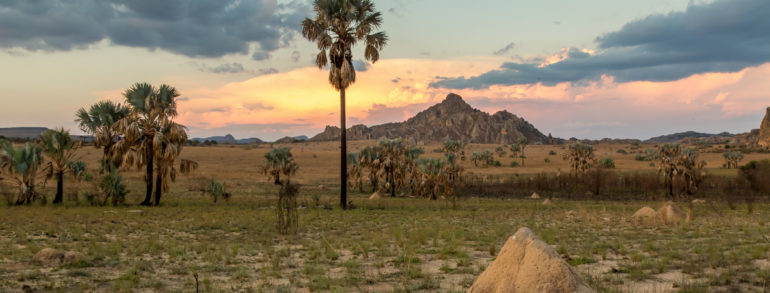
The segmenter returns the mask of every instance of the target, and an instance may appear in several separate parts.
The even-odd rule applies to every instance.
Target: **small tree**
[[[277,209],[278,215],[278,229],[279,233],[284,234],[295,233],[298,227],[297,203],[296,196],[298,193],[298,186],[291,183],[291,176],[295,174],[299,167],[294,160],[289,148],[285,147],[280,148],[275,148],[265,154],[265,162],[262,168],[263,173],[267,176],[268,180],[272,180],[274,184],[280,186],[279,197]],[[345,189],[345,186],[340,187]]]
[[[740,161],[744,158],[743,154],[739,151],[730,151],[732,152],[727,152],[723,153],[723,156],[726,160],[727,161],[725,165],[727,169],[734,168],[738,168],[739,166]]]
[[[15,149],[10,142],[1,139],[0,144],[0,167],[3,171],[5,178],[13,181],[19,188],[19,192],[16,205],[29,204],[36,199],[38,195],[35,189],[36,185],[36,181],[41,175],[40,168],[42,164],[42,159],[41,154],[42,150],[40,146],[36,144],[28,142],[23,146]]]
[[[484,166],[488,166],[496,164],[495,163],[494,157],[493,153],[488,150],[486,150],[481,153],[476,152],[472,152],[471,159],[476,167],[477,166],[480,161]]]
[[[225,183],[223,182],[218,182],[214,180],[211,180],[207,189],[207,191],[212,198],[215,204],[220,197],[227,201],[228,199],[229,201],[230,194],[226,192]]]
[[[52,129],[47,130],[40,135],[40,145],[43,153],[49,157],[49,161],[46,167],[48,177],[55,177],[57,182],[57,188],[55,197],[52,203],[57,204],[63,202],[63,184],[65,172],[72,172],[70,163],[74,157],[76,149],[80,147],[80,143],[73,140],[67,131],[62,128]]]
[[[518,141],[518,143],[520,147],[520,151],[521,165],[524,166],[524,160],[526,157],[524,151],[526,147],[528,144],[528,140],[527,138],[522,136]]]
[[[674,176],[678,175],[680,171],[677,165],[677,162],[683,150],[679,144],[666,144],[659,147],[658,153],[660,161],[659,163],[658,172],[662,174],[664,178],[664,182],[668,190],[668,195],[673,197],[673,188]]]
[[[615,163],[613,159],[611,158],[603,158],[598,161],[598,166],[605,168],[611,169],[615,168]]]
[[[596,159],[595,158],[593,146],[577,142],[570,145],[563,157],[564,160],[568,160],[570,166],[575,172],[584,173],[595,163]]]
[[[501,158],[506,155],[506,151],[503,146],[498,146],[495,148],[495,152],[498,157]]]

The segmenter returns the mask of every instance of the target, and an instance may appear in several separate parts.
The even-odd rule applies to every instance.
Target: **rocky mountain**
[[[390,123],[368,127],[364,125],[355,125],[347,130],[347,139],[352,140],[361,140],[387,138],[402,138],[412,143],[423,142],[442,142],[450,139],[463,141],[467,143],[512,144],[524,136],[531,144],[545,144],[554,141],[548,136],[544,135],[531,124],[522,118],[504,110],[491,115],[474,108],[465,102],[459,95],[449,94],[444,101],[421,112],[404,122]],[[339,139],[340,128],[331,126],[327,126],[323,132],[311,138],[310,141],[326,141]]]
[[[766,113],[764,118],[761,124],[758,135],[758,145],[765,147],[770,147],[770,107],[766,108]]]
[[[729,139],[735,135],[725,132],[714,134],[703,133],[692,131],[686,131],[688,132],[683,132],[660,136],[654,137],[644,141],[644,143],[653,143],[657,144],[662,143],[673,143],[680,142],[686,139],[691,140],[696,139],[696,140],[715,137]]]

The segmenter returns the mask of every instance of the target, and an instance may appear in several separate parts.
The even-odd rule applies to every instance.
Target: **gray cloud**
[[[503,55],[514,49],[516,43],[512,42],[508,44],[505,47],[500,49],[493,52],[494,55]]]
[[[271,74],[280,72],[276,69],[271,67],[269,68],[264,68],[256,70],[247,69],[240,63],[235,62],[233,63],[226,63],[214,66],[210,66],[205,64],[199,64],[191,61],[190,65],[197,67],[200,71],[218,74],[234,74],[245,73],[253,75],[264,75]]]
[[[83,49],[102,40],[107,40],[116,45],[146,48],[150,50],[159,49],[191,57],[219,57],[230,54],[247,54],[252,51],[253,59],[262,60],[268,58],[270,52],[287,45],[289,40],[298,32],[300,22],[309,11],[308,5],[299,1],[286,4],[276,4],[266,0],[42,0],[35,1],[14,0],[0,1],[0,48],[21,48],[31,51],[65,51],[75,49]]]
[[[293,51],[290,58],[291,58],[292,62],[298,62],[301,57],[301,56],[300,52],[295,50],[296,51]]]
[[[367,71],[370,67],[371,66],[368,62],[361,60],[355,59],[352,61],[354,69],[359,72],[363,72]]]
[[[719,0],[713,3],[702,5],[690,5],[685,12],[675,12],[664,15],[653,15],[624,25],[620,30],[598,37],[596,41],[602,51],[592,56],[571,48],[568,58],[560,62],[541,67],[534,63],[506,62],[498,69],[473,77],[462,77],[442,79],[432,83],[431,86],[454,89],[472,88],[478,89],[496,85],[509,85],[528,84],[540,82],[548,86],[562,82],[576,82],[597,80],[603,75],[613,76],[617,82],[644,81],[672,81],[707,72],[736,72],[748,67],[770,62],[770,14],[770,0]]]
[[[225,63],[227,64],[223,64],[213,67],[205,67],[206,70],[213,73],[240,73],[245,71],[245,70],[242,64],[238,63]]]

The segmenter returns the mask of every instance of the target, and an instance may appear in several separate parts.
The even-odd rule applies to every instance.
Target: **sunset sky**
[[[375,0],[376,7],[385,16],[382,28],[391,39],[375,65],[364,62],[362,49],[356,50],[357,82],[348,90],[348,125],[401,121],[441,100],[451,92],[459,94],[471,105],[489,113],[505,109],[528,120],[542,132],[565,138],[643,138],[689,130],[713,133],[725,131],[736,133],[758,128],[770,99],[770,0],[657,0],[523,1]],[[238,138],[257,137],[270,141],[284,136],[315,135],[327,125],[339,125],[339,95],[327,82],[328,72],[312,65],[317,48],[299,35],[301,19],[312,16],[311,1],[231,0],[0,0],[0,127],[27,126],[64,127],[81,134],[73,120],[75,111],[103,99],[122,101],[121,92],[135,82],[174,85],[181,93],[178,121],[189,127],[191,138],[231,133]]]

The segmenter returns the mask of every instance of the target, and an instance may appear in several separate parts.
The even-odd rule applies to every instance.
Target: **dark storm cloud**
[[[491,71],[478,76],[452,78],[435,81],[431,86],[455,89],[471,88],[478,89],[496,85],[511,85],[541,83],[551,85],[563,82],[574,82],[597,80],[603,75],[613,76],[617,82],[642,81],[672,81],[707,72],[736,72],[748,67],[756,66],[770,61],[770,0],[721,0],[705,5],[690,5],[685,12],[675,12],[664,15],[652,15],[625,25],[618,31],[599,36],[596,41],[602,51],[593,56],[572,48],[567,59],[539,68],[538,64],[509,62],[502,65],[500,69]]]
[[[150,50],[160,49],[191,57],[219,57],[229,54],[247,54],[253,50],[252,57],[258,60],[269,58],[269,53],[287,44],[297,31],[300,23],[309,10],[305,3],[273,4],[265,0],[45,0],[29,1],[25,0],[0,0],[0,48],[21,48],[32,51],[63,51],[85,48],[104,39],[116,45],[146,48]]]

